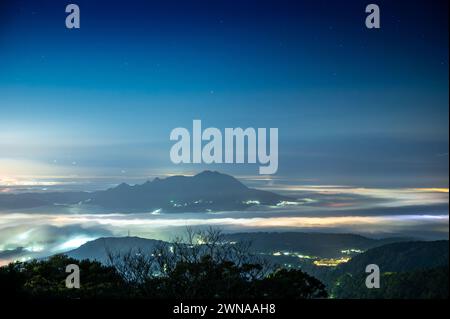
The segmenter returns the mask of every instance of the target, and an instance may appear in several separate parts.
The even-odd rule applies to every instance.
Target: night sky
[[[124,181],[156,175],[195,172],[205,168],[220,170],[237,176],[257,175],[256,165],[174,165],[169,159],[170,131],[176,127],[192,127],[192,119],[201,119],[205,127],[279,127],[279,176],[325,183],[361,185],[425,187],[448,187],[448,112],[448,1],[375,1],[381,8],[381,30],[370,30],[365,27],[367,1],[90,1],[74,0],[81,8],[81,29],[66,30],[65,23],[67,1],[7,1],[0,3],[0,178],[12,180],[45,178],[108,177]]]

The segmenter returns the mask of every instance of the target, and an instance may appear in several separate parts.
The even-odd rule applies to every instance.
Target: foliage
[[[437,268],[419,271],[392,273],[383,273],[380,278],[380,289],[368,289],[365,285],[365,281],[367,274],[362,273],[354,275],[346,274],[339,278],[335,287],[332,291],[332,296],[336,298],[353,299],[444,299],[448,299],[449,275],[449,270],[447,266]]]
[[[45,260],[35,260],[23,263],[12,263],[7,266],[0,268],[0,292],[4,297],[13,296],[40,298],[101,298],[118,296],[124,287],[123,281],[114,268],[105,266],[95,261],[84,260],[80,261],[69,258],[63,255],[57,255]],[[68,274],[65,271],[67,264],[77,264],[80,269],[82,284],[80,289],[66,289],[65,280]]]
[[[163,243],[152,252],[136,251],[129,251],[125,253],[108,252],[110,264],[106,266],[94,261],[86,260],[80,261],[61,255],[54,256],[46,260],[16,263],[0,268],[0,291],[6,296],[21,296],[36,298],[165,298],[188,299],[211,298],[288,298],[292,299],[307,298],[327,298],[327,293],[323,284],[316,279],[299,270],[281,270],[275,271],[262,259],[252,255],[249,251],[250,243],[231,243],[225,242],[219,230],[210,229],[204,232],[194,232],[188,229],[186,238],[178,238],[169,244]],[[65,285],[66,274],[65,269],[68,264],[77,264],[80,268],[81,289],[68,289]]]

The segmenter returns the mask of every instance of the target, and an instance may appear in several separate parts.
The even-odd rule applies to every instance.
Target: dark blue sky
[[[448,187],[448,1],[372,1],[381,7],[381,30],[369,30],[364,27],[366,1],[76,1],[81,10],[81,30],[65,29],[65,1],[6,1],[0,4],[0,164],[0,175],[91,176],[120,176],[124,178],[172,172],[190,172],[205,168],[197,166],[175,166],[169,160],[169,132],[177,126],[190,127],[193,119],[202,119],[204,126],[225,127],[278,127],[280,132],[279,175],[313,179],[323,183],[397,185]],[[234,174],[257,174],[256,166],[210,166]]]

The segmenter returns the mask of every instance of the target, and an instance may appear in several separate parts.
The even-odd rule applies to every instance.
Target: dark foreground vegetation
[[[150,252],[138,251],[131,251],[124,253],[108,252],[109,265],[103,265],[96,261],[85,260],[81,261],[62,255],[53,256],[47,260],[36,260],[24,263],[13,263],[0,269],[0,289],[3,297],[44,298],[158,298],[193,299],[230,298],[293,299],[324,298],[328,297],[325,287],[319,280],[299,270],[276,269],[264,260],[256,257],[249,252],[249,244],[243,243],[225,244],[219,231],[210,229],[209,231],[198,233],[188,231],[187,238],[177,240],[169,244],[162,244]],[[80,266],[80,289],[66,289],[66,267],[69,263]]]
[[[250,299],[306,299],[321,298],[356,299],[447,299],[449,283],[448,252],[448,241],[421,242],[417,241],[391,243],[370,249],[362,253],[352,256],[351,260],[336,267],[319,267],[311,262],[294,263],[291,256],[287,257],[287,266],[279,267],[271,253],[256,251],[249,241],[239,241],[221,234],[219,230],[211,229],[201,232],[194,232],[188,229],[185,237],[169,242],[131,238],[125,238],[134,244],[117,249],[124,240],[114,239],[117,245],[108,245],[108,240],[97,240],[94,245],[87,245],[80,256],[100,256],[102,262],[78,256],[72,252],[74,258],[63,255],[57,255],[45,260],[35,260],[23,263],[13,263],[0,269],[0,297],[13,297],[56,299],[126,298],[177,299]],[[368,264],[377,264],[380,269],[380,289],[368,289],[365,284],[367,275],[365,269]],[[66,284],[66,265],[77,264],[80,270],[80,289],[67,289]],[[144,246],[142,241],[149,245]]]
[[[380,281],[382,284],[379,289],[367,289],[364,283],[367,274],[358,274],[354,275],[346,274],[341,276],[331,291],[333,296],[343,299],[448,299],[449,267],[440,267],[421,271],[401,272],[386,272],[381,275]]]
[[[370,249],[363,253],[356,255],[347,263],[342,264],[333,269],[325,269],[320,267],[303,269],[317,278],[325,284],[331,297],[341,299],[447,299],[449,294],[449,242],[445,240],[428,242],[422,241],[401,242],[384,245]],[[368,264],[375,264],[379,266],[381,272],[379,289],[367,289],[365,282],[367,275],[365,269]]]

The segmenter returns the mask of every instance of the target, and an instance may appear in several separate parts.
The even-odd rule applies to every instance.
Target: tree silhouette
[[[278,270],[263,259],[250,253],[250,243],[231,243],[226,241],[219,230],[211,228],[205,231],[195,232],[189,228],[185,238],[178,238],[170,243],[163,243],[151,251],[133,250],[122,253],[108,251],[109,265],[105,266],[96,261],[87,260],[79,261],[63,255],[57,255],[45,260],[35,260],[23,263],[15,263],[0,268],[0,290],[6,297],[21,296],[36,298],[162,298],[179,299],[220,298],[288,298],[292,299],[307,298],[327,298],[327,293],[323,284],[318,280],[299,270]],[[65,269],[68,264],[76,264],[80,267],[81,281],[81,289],[68,289],[65,285],[66,274]]]

